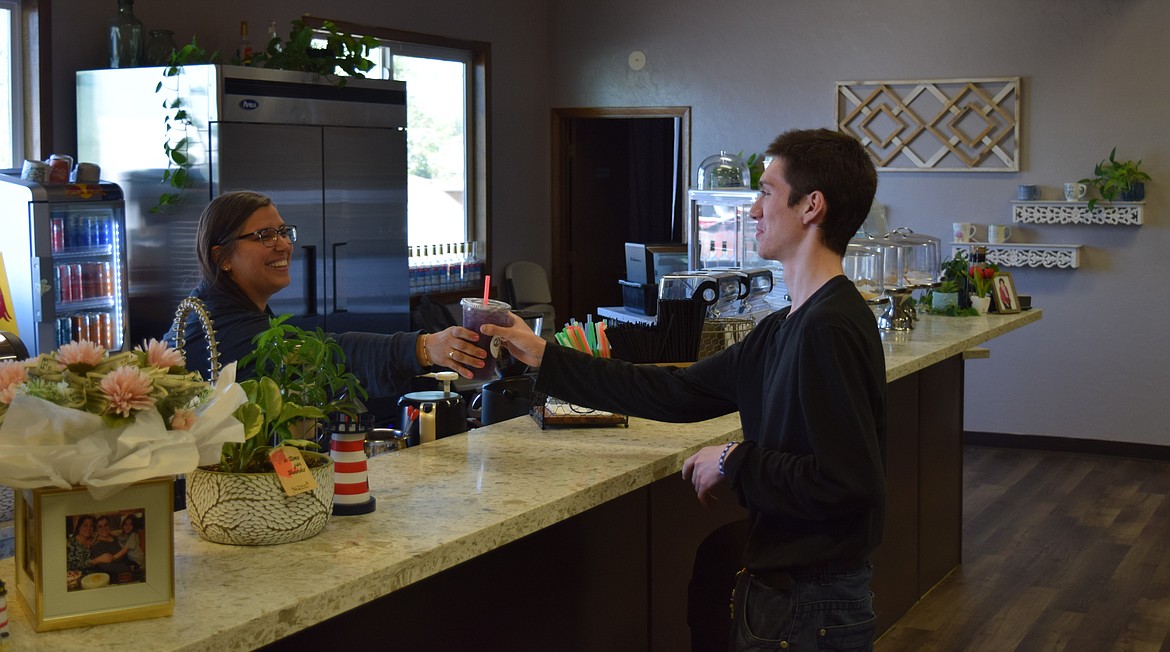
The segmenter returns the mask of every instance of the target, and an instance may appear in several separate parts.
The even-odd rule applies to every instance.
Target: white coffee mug
[[[988,228],[988,239],[990,243],[1006,243],[1010,238],[1012,230],[1010,226],[1006,225],[990,225]]]
[[[953,224],[953,241],[957,243],[965,243],[973,241],[976,230],[975,224],[963,222],[957,222]]]
[[[1066,201],[1079,201],[1083,199],[1087,192],[1087,184],[1072,182],[1064,184],[1064,196]]]

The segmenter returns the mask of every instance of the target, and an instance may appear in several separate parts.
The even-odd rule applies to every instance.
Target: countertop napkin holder
[[[586,427],[628,426],[629,416],[579,406],[539,392],[534,392],[530,415],[542,430],[555,426],[581,428]]]

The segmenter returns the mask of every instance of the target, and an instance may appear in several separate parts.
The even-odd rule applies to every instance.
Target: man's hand
[[[682,469],[682,476],[684,480],[689,480],[694,486],[699,502],[707,507],[713,507],[718,498],[711,493],[713,489],[726,480],[725,476],[720,475],[718,465],[720,457],[726,445],[716,445],[703,448],[684,462]],[[734,444],[728,452],[728,455],[735,448]]]
[[[513,313],[509,313],[511,320],[511,326],[503,327],[492,324],[485,324],[480,328],[483,334],[490,337],[497,336],[503,339],[501,343],[516,359],[534,369],[540,367],[547,342],[532,331],[522,319]]]

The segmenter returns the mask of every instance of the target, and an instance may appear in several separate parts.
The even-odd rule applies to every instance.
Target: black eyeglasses
[[[267,247],[272,249],[275,245],[277,237],[283,237],[291,243],[295,243],[297,239],[297,227],[295,226],[286,224],[278,228],[269,227],[238,236],[237,240],[243,240],[251,238],[257,239]]]

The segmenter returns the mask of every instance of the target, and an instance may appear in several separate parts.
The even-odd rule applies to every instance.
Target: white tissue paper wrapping
[[[160,414],[154,409],[139,411],[131,424],[115,428],[105,427],[98,415],[20,394],[14,398],[0,427],[0,483],[17,488],[68,487],[84,484],[95,501],[107,498],[133,483],[156,477],[189,473],[199,466],[218,463],[223,443],[244,441],[244,427],[231,414],[247,400],[242,388],[235,382],[235,362],[222,370],[207,399],[195,409],[196,421],[189,430],[167,430]]]

